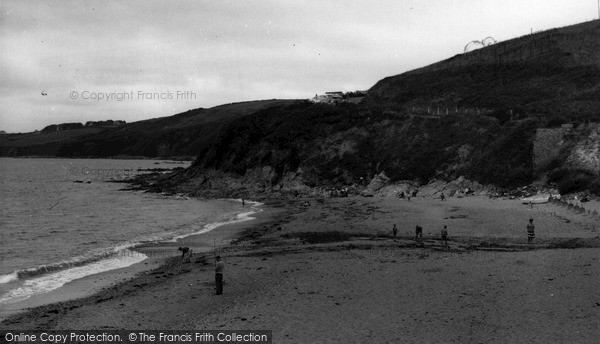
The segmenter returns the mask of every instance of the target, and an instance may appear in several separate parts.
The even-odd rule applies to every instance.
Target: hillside
[[[533,145],[531,133],[538,123],[533,120],[520,120],[501,125],[496,118],[484,116],[456,115],[439,118],[404,115],[369,115],[368,111],[355,105],[337,106],[307,103],[269,108],[229,123],[211,144],[202,147],[191,168],[170,180],[170,186],[195,180],[193,188],[222,188],[235,189],[279,187],[292,190],[318,186],[365,185],[374,177],[383,172],[392,181],[411,180],[424,184],[435,178],[450,180],[462,175],[477,181],[511,187],[523,185],[531,181],[533,170],[532,150],[523,149],[523,145]]]
[[[0,136],[0,156],[49,156],[72,157],[104,157],[127,156],[154,157],[174,157],[183,156],[194,157],[199,147],[206,143],[216,131],[218,127],[233,119],[241,117],[271,106],[294,103],[294,100],[265,100],[228,104],[206,109],[200,108],[171,116],[135,122],[112,128],[88,127],[63,131],[41,132],[18,134],[6,134]]]
[[[199,147],[198,157],[189,170],[172,178],[167,184],[171,186],[184,184],[193,190],[226,189],[239,191],[274,187],[292,190],[318,186],[365,185],[382,173],[392,182],[409,180],[422,185],[437,179],[451,181],[462,176],[482,184],[511,188],[526,185],[536,180],[549,181],[555,187],[564,186],[569,192],[590,189],[600,194],[597,164],[586,164],[592,169],[581,170],[578,163],[565,158],[573,156],[568,150],[579,145],[581,140],[589,140],[586,156],[594,155],[597,136],[589,136],[589,130],[580,130],[549,148],[557,152],[551,163],[540,166],[535,164],[534,145],[538,128],[558,127],[564,123],[581,124],[600,120],[600,20],[517,38],[465,54],[416,70],[381,80],[368,91],[366,102],[361,105],[332,106],[319,104],[299,104],[268,108],[225,125],[210,144]],[[571,168],[574,172],[576,181],[571,179]]]
[[[494,44],[475,51],[459,55],[423,68],[383,79],[369,90],[368,103],[385,111],[410,111],[414,107],[422,110],[428,107],[432,110],[449,108],[449,112],[472,112],[476,110],[510,110],[521,116],[538,116],[553,117],[563,122],[598,118],[600,104],[600,21],[596,20],[568,27],[550,30]]]

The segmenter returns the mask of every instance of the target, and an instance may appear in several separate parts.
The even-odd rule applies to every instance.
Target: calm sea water
[[[189,163],[149,160],[49,159],[24,159],[0,158],[0,305],[15,302],[57,288],[70,281],[91,274],[127,266],[146,259],[142,254],[128,254],[131,247],[142,243],[163,241],[212,229],[215,224],[234,220],[244,210],[238,202],[223,200],[204,201],[181,196],[167,196],[140,192],[118,191],[126,184],[106,182],[112,179],[124,179],[143,172],[139,169],[186,167]]]

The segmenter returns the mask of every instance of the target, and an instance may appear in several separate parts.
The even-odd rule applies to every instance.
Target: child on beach
[[[220,256],[216,256],[215,269],[215,275],[216,291],[216,295],[221,295],[223,292],[223,274],[225,266],[224,262],[222,261]]]
[[[422,238],[423,228],[421,226],[417,225],[415,231],[415,240],[418,241],[422,240]]]
[[[535,237],[535,227],[533,223],[533,219],[531,217],[529,220],[529,224],[527,225],[528,243],[528,244],[532,244],[533,240]]]
[[[447,238],[448,234],[447,227],[445,224],[441,232],[441,237],[444,242],[444,246],[448,246],[447,242]]]

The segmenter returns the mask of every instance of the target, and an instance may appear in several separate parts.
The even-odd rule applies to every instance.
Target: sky
[[[367,90],[384,77],[395,75],[439,61],[461,53],[467,43],[491,36],[499,42],[541,30],[570,25],[598,18],[598,0],[362,0],[280,0],[102,1],[0,1],[0,129],[10,133],[39,130],[49,124],[117,119],[129,122],[171,115],[200,107],[206,108],[233,102],[276,98],[305,99],[329,91]]]

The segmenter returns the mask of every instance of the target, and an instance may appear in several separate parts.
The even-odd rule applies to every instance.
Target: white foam
[[[128,250],[123,250],[116,256],[91,263],[87,265],[75,267],[49,274],[25,280],[21,286],[9,291],[0,297],[0,304],[7,304],[17,302],[28,298],[34,295],[42,294],[61,287],[67,283],[90,275],[112,270],[126,267],[145,260],[147,256],[141,253]]]
[[[252,215],[263,211],[263,209],[259,208],[263,203],[252,201],[245,201],[252,204],[251,208],[252,210],[248,212],[237,214],[235,218],[231,220],[227,221],[219,222],[215,222],[207,224],[199,231],[174,237],[171,241],[170,239],[169,242],[176,242],[176,241],[189,236],[201,234],[206,233],[224,225],[232,224],[251,220],[256,219],[250,215]]]
[[[18,276],[17,272],[13,272],[13,273],[2,275],[0,275],[0,284],[3,284],[11,282],[18,280]]]

